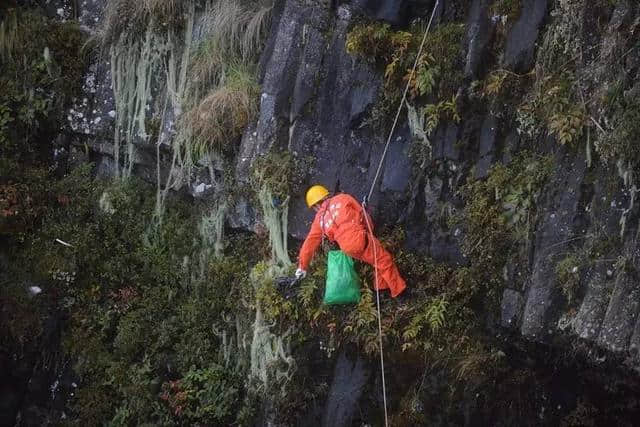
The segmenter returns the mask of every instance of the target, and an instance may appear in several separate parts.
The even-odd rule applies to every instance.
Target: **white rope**
[[[388,418],[387,409],[386,392],[385,371],[384,366],[383,343],[382,338],[381,315],[380,305],[378,272],[377,263],[377,246],[375,243],[372,228],[364,204],[362,206],[363,212],[369,235],[367,245],[372,243],[374,256],[374,285],[376,292],[377,314],[379,338],[380,354],[381,372],[383,395],[384,412],[385,420],[385,426],[388,427]]]
[[[388,427],[388,419],[384,358],[381,320],[381,316],[377,259],[377,252],[372,229],[366,209],[366,203],[371,197],[387,153],[389,145],[397,124],[403,106],[406,100],[409,87],[414,75],[429,31],[437,8],[440,0],[436,0],[431,16],[420,45],[411,73],[404,90],[401,102],[396,113],[392,127],[386,142],[384,150],[378,166],[369,192],[362,204],[362,208],[368,231],[370,237],[367,241],[373,245],[374,261],[374,275],[376,296],[380,356],[381,371],[384,411],[385,422],[385,426]]]
[[[412,80],[428,34],[440,0],[436,0],[428,25],[426,29],[411,72],[410,77],[407,81],[403,94],[402,99],[399,106],[390,132],[380,161],[371,187],[366,199],[367,201],[371,198],[375,185],[377,181],[388,150],[389,145],[394,132],[403,106],[405,102],[410,84]]]

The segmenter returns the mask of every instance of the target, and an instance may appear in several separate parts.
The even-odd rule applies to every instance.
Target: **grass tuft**
[[[229,146],[228,142],[233,141],[240,137],[244,129],[257,112],[259,89],[254,72],[247,65],[239,64],[230,67],[223,77],[223,84],[212,90],[196,106],[186,113],[184,118],[185,124],[191,128],[195,139],[194,150],[196,157],[205,153],[212,148],[222,153],[234,148]]]

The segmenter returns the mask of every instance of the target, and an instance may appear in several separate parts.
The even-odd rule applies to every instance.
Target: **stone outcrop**
[[[382,75],[369,64],[346,53],[345,40],[351,24],[362,14],[403,27],[414,14],[428,15],[435,1],[354,1],[308,2],[301,0],[281,0],[276,5],[271,32],[261,60],[262,83],[259,116],[245,131],[233,171],[240,182],[247,182],[253,160],[269,151],[288,150],[296,158],[314,159],[305,177],[307,183],[321,182],[331,188],[340,181],[340,189],[361,198],[368,192],[388,136],[362,124],[382,91]],[[527,262],[516,267],[527,275],[520,281],[507,281],[502,304],[502,326],[517,331],[530,340],[549,342],[568,330],[574,337],[633,358],[637,356],[640,340],[640,291],[634,274],[623,269],[615,261],[622,256],[635,266],[638,204],[634,203],[636,190],[626,182],[614,165],[604,165],[585,151],[560,146],[549,136],[541,137],[540,150],[555,157],[554,171],[542,192]],[[496,162],[508,163],[521,145],[516,123],[506,123],[489,110],[465,115],[461,123],[443,123],[432,136],[432,161],[423,169],[415,169],[409,154],[412,134],[404,119],[395,132],[371,204],[378,223],[401,224],[406,231],[408,246],[434,258],[462,266],[467,262],[460,248],[462,231],[441,223],[442,210],[463,208],[458,192],[470,174],[483,180]],[[494,1],[473,0],[466,14],[466,34],[463,44],[465,82],[459,93],[466,94],[472,81],[486,78],[488,63],[499,63],[501,68],[522,74],[533,70],[552,6],[547,0],[522,0],[518,17],[507,32],[502,56],[494,59],[490,51],[500,17],[490,16]],[[102,173],[108,174],[112,164],[110,134],[114,112],[107,58],[98,56],[86,79],[87,98],[69,113],[69,130],[77,140],[88,143]],[[620,32],[637,18],[637,7],[619,1],[600,32],[585,27],[582,39],[591,46],[582,59],[587,82],[620,50]],[[622,235],[621,241],[600,254],[587,266],[579,266],[580,281],[570,305],[554,272],[558,262],[571,253],[608,236]],[[294,194],[290,202],[289,233],[302,239],[312,218],[301,197]],[[242,199],[231,209],[228,222],[231,226],[251,229],[258,218],[250,202]],[[95,29],[100,20],[100,1],[79,2],[78,16],[86,29]],[[139,155],[137,171],[152,181],[154,156]],[[438,22],[456,13],[456,1],[441,0],[435,17]],[[627,71],[638,72],[638,51],[628,51],[624,57]],[[578,15],[588,24],[591,12],[588,5]],[[201,184],[211,185],[204,173]]]

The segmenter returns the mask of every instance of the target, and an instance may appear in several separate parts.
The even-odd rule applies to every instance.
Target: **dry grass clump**
[[[183,124],[191,128],[194,140],[193,149],[197,157],[211,149],[221,152],[233,151],[234,146],[229,143],[240,137],[250,120],[254,118],[258,108],[259,88],[252,70],[244,65],[236,65],[230,68],[224,79],[224,83],[218,87],[214,89],[183,117]]]
[[[204,37],[192,56],[189,71],[189,87],[188,94],[190,111],[183,117],[182,124],[190,130],[193,140],[193,153],[197,157],[211,150],[227,153],[234,153],[236,145],[231,143],[238,139],[249,122],[254,118],[257,111],[260,90],[256,80],[256,63],[260,49],[267,35],[273,2],[269,0],[259,1],[220,0],[208,3],[205,11],[203,29]]]
[[[268,27],[273,2],[270,0],[250,2],[244,2],[236,0],[220,0],[208,5],[204,26],[215,46],[227,53],[240,53],[244,59],[254,56],[265,38],[265,34]]]
[[[255,61],[266,36],[269,27],[272,7],[272,1],[252,2],[242,2],[235,0],[222,0],[209,4],[205,13],[204,29],[205,37],[199,46],[192,61],[191,72],[194,81],[200,86],[219,85],[225,72],[225,63],[229,63],[231,58],[247,63]]]

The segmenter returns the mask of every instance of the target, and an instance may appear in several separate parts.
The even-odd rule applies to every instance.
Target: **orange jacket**
[[[364,219],[362,207],[356,199],[347,194],[342,193],[326,199],[320,206],[320,209],[316,214],[308,234],[299,252],[299,268],[306,271],[316,251],[321,243],[324,234],[329,240],[337,242],[339,246],[341,241],[356,232],[368,229]],[[372,228],[373,225],[369,216],[369,221]]]

